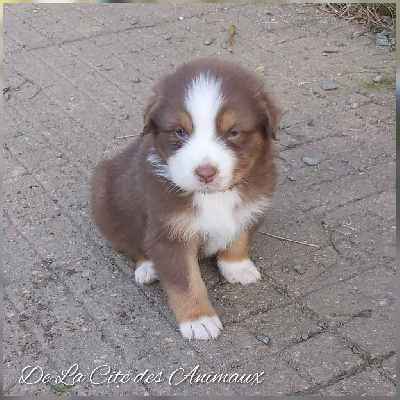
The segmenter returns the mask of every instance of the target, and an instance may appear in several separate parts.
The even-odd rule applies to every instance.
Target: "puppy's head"
[[[153,165],[155,173],[166,178],[186,193],[223,191],[231,188],[245,179],[259,160],[264,157],[272,139],[276,140],[278,110],[269,96],[264,90],[262,79],[254,73],[250,73],[237,65],[213,59],[203,59],[182,66],[165,78],[155,87],[153,96],[145,111],[143,134],[153,133],[155,152],[147,159]]]

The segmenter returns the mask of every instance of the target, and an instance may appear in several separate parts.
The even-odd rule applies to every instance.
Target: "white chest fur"
[[[235,190],[207,194],[205,193],[197,193],[194,195],[193,204],[196,210],[196,216],[192,221],[190,225],[191,232],[201,236],[205,239],[204,255],[211,255],[224,248],[235,239],[235,237],[247,227],[251,226],[266,210],[270,201],[266,198],[252,202],[244,202],[239,193]]]

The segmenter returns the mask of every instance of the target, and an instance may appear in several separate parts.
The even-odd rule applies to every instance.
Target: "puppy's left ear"
[[[262,110],[263,120],[263,125],[266,135],[276,141],[276,134],[278,126],[279,121],[281,116],[281,110],[277,107],[275,102],[268,93],[262,90],[257,94],[256,99],[257,97]]]

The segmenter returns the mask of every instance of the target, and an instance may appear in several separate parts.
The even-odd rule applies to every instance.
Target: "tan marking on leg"
[[[218,260],[229,262],[236,262],[241,261],[248,258],[249,240],[249,231],[245,231],[237,237],[226,249],[220,252],[218,256]]]
[[[205,316],[214,316],[216,313],[208,298],[206,287],[201,277],[198,264],[197,258],[195,259],[191,259],[188,266],[188,288],[185,292],[179,287],[169,283],[164,285],[166,291],[168,295],[169,302],[178,323],[196,320]]]
[[[142,263],[146,261],[150,261],[150,259],[148,257],[144,256],[140,256],[135,262],[135,269],[142,264]]]

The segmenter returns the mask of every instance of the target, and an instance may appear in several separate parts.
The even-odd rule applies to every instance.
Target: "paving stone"
[[[259,360],[249,363],[242,367],[237,368],[230,370],[233,372],[249,374],[253,372],[264,372],[260,379],[264,378],[261,383],[252,386],[240,385],[236,386],[236,391],[243,396],[249,395],[249,393],[253,393],[257,395],[265,396],[265,392],[270,396],[280,396],[293,393],[309,388],[311,384],[295,370],[291,368],[288,368],[288,364],[283,360],[277,356],[271,354]]]
[[[284,356],[293,367],[299,370],[299,372],[313,381],[319,383],[324,382],[334,377],[342,374],[361,364],[361,359],[354,355],[348,347],[338,339],[327,333],[323,333],[300,343],[284,351]]]
[[[301,300],[304,304],[312,309],[319,314],[335,320],[341,320],[344,318],[359,314],[362,310],[373,309],[374,303],[357,290],[352,287],[345,282],[339,281],[330,286],[326,286],[311,293],[302,298]]]
[[[370,353],[371,356],[384,355],[395,350],[395,303],[392,304],[372,312],[371,316],[367,318],[356,318],[344,325],[339,330],[343,336],[355,342],[364,350]]]
[[[382,265],[390,269],[394,268],[395,245],[395,241],[393,225],[381,225],[367,232],[346,232],[337,230],[333,231],[331,236],[332,244],[340,255],[345,258],[353,265],[357,266],[361,265],[368,268],[378,265]],[[381,248],[382,252],[376,253],[377,246]],[[360,246],[361,242],[364,245]]]
[[[395,396],[396,392],[396,387],[389,381],[383,378],[379,373],[375,367],[369,367],[364,371],[360,372],[348,378],[343,379],[317,393],[320,395],[329,396]]]
[[[306,315],[298,305],[288,305],[286,306],[273,308],[265,313],[252,317],[248,318],[243,322],[243,326],[250,332],[263,332],[269,336],[271,340],[267,347],[259,345],[266,352],[277,352],[293,344],[310,338],[311,334],[317,333],[321,331],[312,317]]]
[[[368,231],[376,227],[389,225],[394,226],[394,221],[395,217],[394,212],[395,193],[388,192],[384,192],[356,202],[348,204],[333,211],[326,214],[323,218],[324,223],[326,224],[328,229],[337,229],[348,234]]]
[[[369,300],[373,302],[374,308],[378,309],[395,302],[396,296],[396,275],[393,270],[389,269],[380,268],[377,266],[369,270],[360,274],[353,278],[346,281],[346,283],[359,293],[362,293]]]

